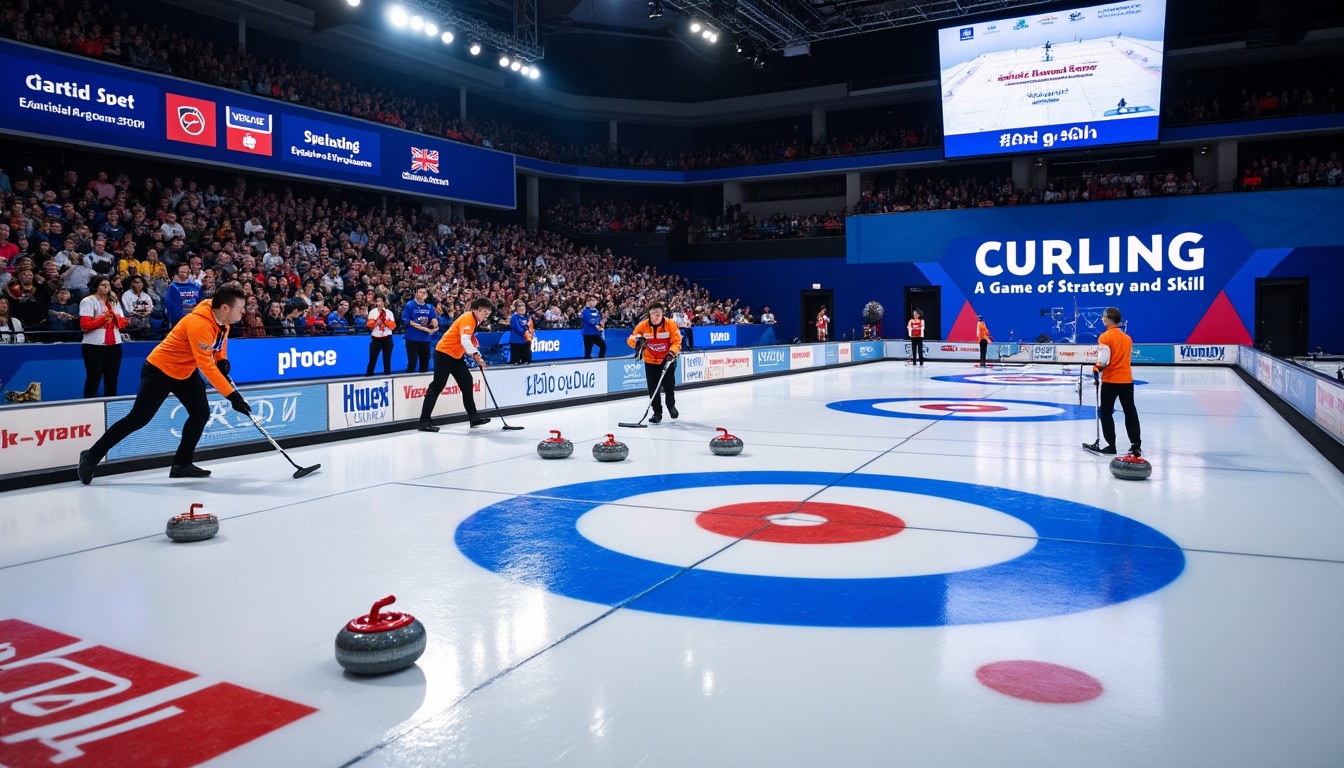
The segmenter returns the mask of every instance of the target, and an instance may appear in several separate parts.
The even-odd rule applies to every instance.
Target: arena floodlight
[[[709,42],[712,44],[717,43],[718,39],[718,33],[714,33],[709,36]]]
[[[361,0],[347,0],[348,5],[353,8],[359,6]]]
[[[499,60],[500,67],[506,68],[511,64],[510,59],[507,55],[503,55]]]
[[[693,33],[698,33],[701,31],[702,27],[701,23],[693,20],[690,25],[690,31]]]
[[[540,74],[539,69],[535,66],[533,66],[528,74],[528,78],[535,80],[539,78]]]
[[[441,36],[441,40],[443,44],[448,45],[452,44],[454,42],[455,38],[454,34],[450,31],[444,31]]]
[[[509,67],[512,71],[517,72],[521,69],[522,65],[520,61],[515,59],[509,65]]]
[[[404,29],[409,23],[408,13],[404,7],[400,5],[393,5],[388,8],[387,14],[389,22],[393,27],[400,29]]]
[[[713,33],[707,28],[701,31],[701,35],[702,39],[709,40]]]
[[[410,18],[409,24],[411,29],[415,31],[421,31],[424,26],[424,20],[420,15],[415,15]]]
[[[433,22],[426,22],[424,28],[426,35],[430,37],[436,37],[438,34],[438,26]]]
[[[469,53],[473,56],[479,55],[481,53],[482,47],[479,42],[472,42],[469,48]]]
[[[526,65],[522,65],[518,72],[522,75],[526,76],[530,74],[530,66]]]

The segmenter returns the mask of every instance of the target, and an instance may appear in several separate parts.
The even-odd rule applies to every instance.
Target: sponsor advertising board
[[[756,373],[768,373],[790,369],[789,347],[767,347],[756,349],[754,365]]]
[[[883,346],[882,342],[876,341],[867,341],[865,342],[857,342],[852,345],[854,358],[855,361],[868,361],[881,359],[883,355]]]
[[[790,369],[802,369],[814,367],[816,358],[814,354],[814,348],[810,346],[795,346],[789,348],[789,365]]]
[[[493,368],[488,371],[491,391],[502,407],[523,405],[608,394],[608,364],[604,361],[592,361],[541,367],[533,367],[517,369]]]
[[[449,141],[386,126],[116,65],[4,40],[0,44],[0,131],[95,146],[114,146],[124,150],[266,172],[308,176],[325,183],[341,182],[510,209],[516,206],[514,155]]]
[[[845,364],[852,362],[852,348],[850,343],[841,343],[838,345],[838,363]]]
[[[398,421],[419,419],[426,391],[433,378],[430,375],[396,377],[393,389],[393,418]],[[436,403],[432,416],[438,417],[465,414],[460,390],[454,380],[450,378]],[[479,372],[473,369],[474,401],[478,409],[484,409],[486,400]]]
[[[738,330],[736,325],[725,325],[721,326],[696,326],[695,331],[696,348],[716,348],[735,347],[738,343]]]
[[[328,395],[328,413],[329,429],[336,430],[354,427],[370,427],[393,423],[393,395],[394,383],[392,379],[371,379],[327,385]]]
[[[1336,440],[1344,443],[1344,389],[1328,382],[1317,380],[1315,384],[1315,396],[1314,411],[1316,423]]]
[[[103,402],[0,409],[0,470],[5,474],[24,472],[77,464],[79,452],[89,448],[105,431]]]
[[[676,372],[678,384],[705,382],[708,378],[706,360],[704,353],[686,353],[679,356]]]
[[[607,361],[607,383],[609,392],[647,391],[644,363],[640,359],[626,358]],[[683,355],[681,364],[684,365],[687,355]]]
[[[241,389],[254,414],[258,417],[271,435],[277,439],[323,431],[328,428],[327,407],[328,400],[327,385],[297,386]],[[187,416],[186,409],[174,398],[168,398],[146,427],[132,434],[112,449],[107,458],[114,460],[171,453],[177,448]],[[260,436],[250,419],[235,411],[226,399],[213,392],[209,398],[210,416],[199,444],[203,448],[254,441]],[[129,413],[133,403],[132,399],[108,401],[105,405],[107,427]]]
[[[1175,355],[1174,362],[1178,364],[1207,364],[1230,365],[1235,361],[1233,353],[1234,347],[1227,345],[1195,345],[1185,344],[1175,346]]]

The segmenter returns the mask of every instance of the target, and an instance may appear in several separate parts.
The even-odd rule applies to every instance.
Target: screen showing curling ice
[[[1064,149],[1157,140],[1158,135],[1166,0],[1136,0],[956,26],[939,30],[942,112],[947,158]]]

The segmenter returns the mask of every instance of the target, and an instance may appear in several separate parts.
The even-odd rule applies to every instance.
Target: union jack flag
[[[423,149],[411,147],[412,159],[411,171],[425,171],[435,173],[439,173],[439,154],[438,150]]]

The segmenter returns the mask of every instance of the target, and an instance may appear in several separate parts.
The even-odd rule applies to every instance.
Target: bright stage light
[[[443,44],[448,45],[454,42],[455,37],[451,31],[444,31],[441,36],[441,40]]]
[[[471,55],[475,56],[480,54],[482,49],[481,45],[477,42],[473,42],[469,47],[469,51]]]
[[[397,5],[393,5],[388,8],[387,15],[390,23],[395,27],[400,29],[406,27],[409,21],[407,12],[404,7]]]

